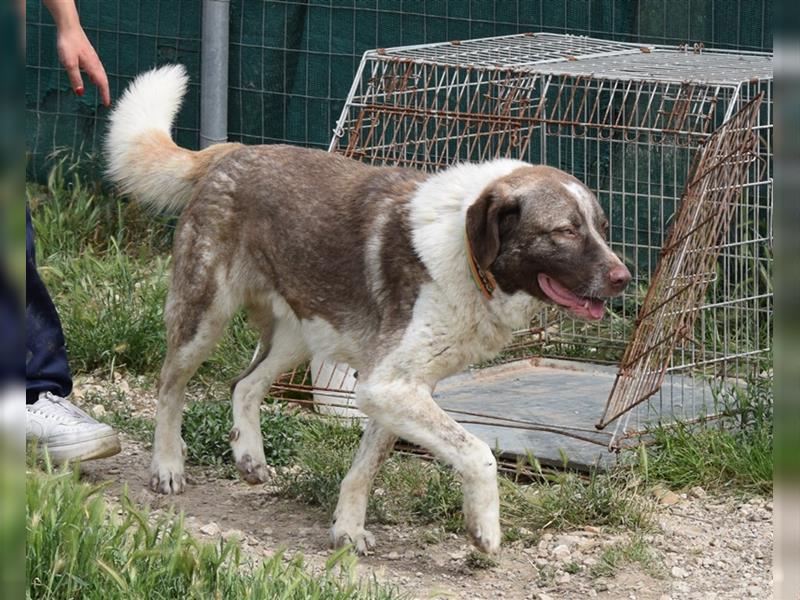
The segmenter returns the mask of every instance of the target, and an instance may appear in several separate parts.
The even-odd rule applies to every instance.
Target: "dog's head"
[[[502,291],[511,294],[521,291],[564,308],[577,317],[594,320],[602,318],[604,311],[604,299],[620,295],[631,279],[630,272],[608,246],[606,239],[608,222],[593,193],[577,179],[560,170],[543,166],[522,167],[490,184],[468,209],[466,219],[467,236],[476,262],[482,269],[491,273]]]

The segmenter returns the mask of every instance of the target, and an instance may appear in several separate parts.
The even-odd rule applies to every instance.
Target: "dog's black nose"
[[[628,285],[632,277],[630,271],[622,263],[610,270],[608,274],[608,280],[612,287],[619,293]]]

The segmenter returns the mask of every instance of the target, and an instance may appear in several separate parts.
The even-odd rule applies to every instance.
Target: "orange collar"
[[[487,300],[491,299],[493,292],[497,286],[496,281],[492,274],[488,270],[484,271],[478,264],[476,260],[468,237],[465,230],[465,240],[467,259],[469,265],[472,278],[478,289]]]

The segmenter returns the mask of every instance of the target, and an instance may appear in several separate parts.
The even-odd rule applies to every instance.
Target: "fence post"
[[[227,141],[228,74],[229,14],[230,0],[203,0],[202,19],[201,70],[200,147],[204,148],[217,143]]]

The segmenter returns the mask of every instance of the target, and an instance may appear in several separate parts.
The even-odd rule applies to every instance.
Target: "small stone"
[[[659,598],[659,600],[672,600],[672,597],[668,594],[662,594]]]
[[[570,551],[567,545],[562,544],[556,546],[552,551],[553,555],[560,560],[566,560],[570,555]]]
[[[760,588],[757,586],[748,586],[748,593],[751,597],[755,598],[760,597],[762,596],[762,592]]]
[[[127,380],[123,379],[121,379],[117,384],[119,389],[122,393],[126,395],[130,394],[131,390],[130,385]]]
[[[545,555],[547,552],[548,545],[546,541],[542,540],[536,545],[538,550],[541,555]]]
[[[467,555],[466,551],[462,550],[450,553],[450,558],[453,560],[463,560],[466,556]]]
[[[676,566],[671,569],[671,573],[672,577],[676,578],[680,578],[680,579],[688,577],[688,572],[680,566]]]
[[[707,497],[707,493],[701,486],[696,486],[691,488],[690,493],[693,497],[701,499],[705,499]]]
[[[210,536],[217,536],[220,532],[220,528],[218,524],[214,522],[211,522],[207,524],[200,527],[200,533]]]
[[[727,544],[728,547],[732,550],[736,552],[740,551],[742,550],[742,546],[738,541],[734,540],[729,540]]]
[[[107,412],[105,408],[102,404],[95,404],[91,409],[91,415],[96,418],[101,418],[105,416]]]
[[[596,535],[601,533],[601,529],[597,527],[589,525],[584,527],[584,531],[588,533]]]
[[[555,581],[559,584],[566,584],[570,582],[571,578],[570,574],[565,572],[557,576]]]
[[[576,536],[572,535],[563,535],[558,537],[555,541],[556,546],[563,545],[568,547],[575,546],[582,543],[584,540]]]
[[[608,591],[609,587],[607,582],[600,580],[598,580],[594,585],[594,589],[599,592],[601,592]]]
[[[388,560],[399,560],[400,556],[399,552],[393,551],[387,554],[385,558]]]
[[[670,490],[662,486],[656,486],[652,492],[654,496],[662,506],[671,506],[680,502],[680,497]]]
[[[597,592],[595,589],[591,588],[587,593],[588,597],[593,598],[597,596]]]

